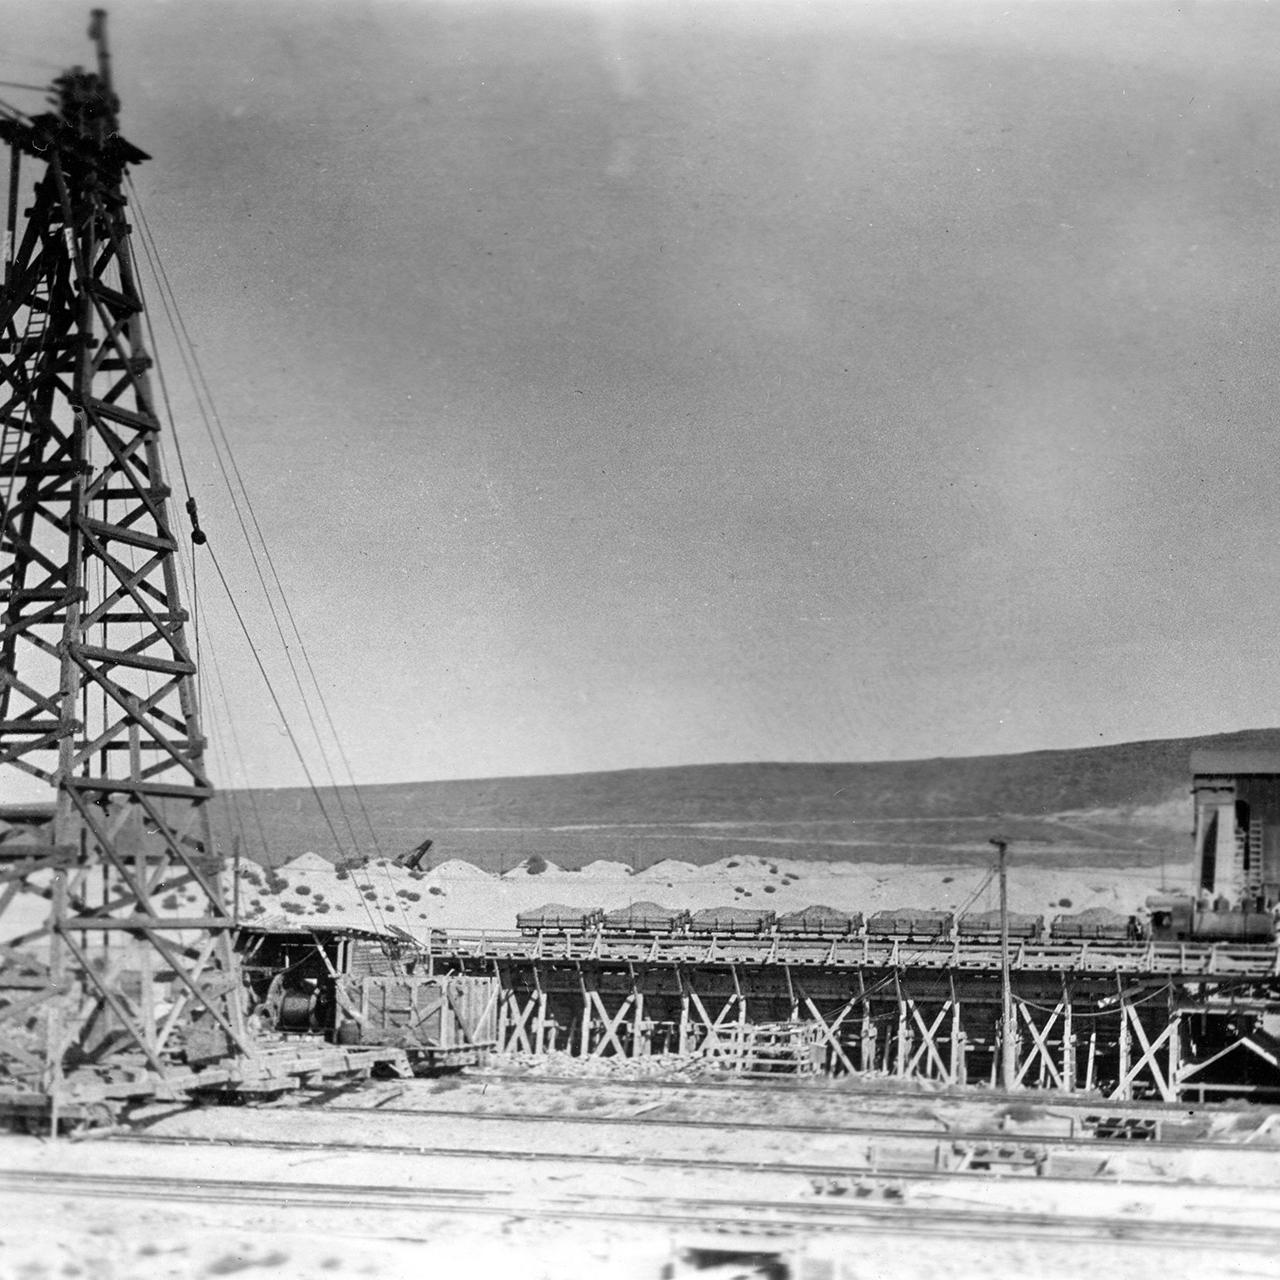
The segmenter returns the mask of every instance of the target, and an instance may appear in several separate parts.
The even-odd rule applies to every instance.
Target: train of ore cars
[[[836,939],[861,937],[884,941],[993,943],[1002,937],[1000,911],[958,914],[943,910],[895,908],[864,916],[817,904],[782,915],[765,909],[724,906],[692,911],[669,908],[653,902],[636,902],[613,911],[549,904],[517,915],[517,928],[526,935],[694,937],[698,938],[787,938]],[[1276,937],[1276,915],[1257,902],[1231,908],[1225,902],[1209,903],[1182,896],[1162,895],[1148,898],[1146,909],[1130,916],[1101,907],[1055,916],[1047,923],[1044,916],[1008,912],[1008,937],[1017,942],[1100,942],[1191,941],[1273,944]]]

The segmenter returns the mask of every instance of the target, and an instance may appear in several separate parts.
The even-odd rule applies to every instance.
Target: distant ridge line
[[[1280,729],[1250,729],[1210,735],[997,755],[866,762],[739,762],[432,782],[370,784],[360,788],[382,847],[394,856],[435,835],[438,856],[476,859],[478,839],[447,834],[489,827],[497,831],[479,864],[506,857],[501,834],[506,830],[513,862],[532,838],[554,827],[653,827],[640,851],[644,861],[689,856],[675,847],[657,849],[663,829],[685,828],[679,839],[693,841],[687,829],[696,824],[754,824],[764,831],[786,828],[789,843],[802,831],[813,836],[815,850],[828,838],[837,846],[876,821],[955,825],[945,841],[977,839],[969,828],[978,820],[1012,814],[1061,823],[1061,815],[1099,813],[1103,826],[1123,824],[1128,810],[1179,804],[1189,796],[1191,751],[1200,748],[1280,752]],[[331,857],[337,856],[314,799],[305,787],[254,789],[251,794],[265,826],[271,851],[244,851],[273,864],[309,850]],[[624,860],[638,855],[607,835],[596,837],[597,856]],[[221,844],[229,848],[228,798],[214,802]],[[1038,833],[1042,843],[1055,843],[1050,831]],[[1127,845],[1123,830],[1114,838]]]

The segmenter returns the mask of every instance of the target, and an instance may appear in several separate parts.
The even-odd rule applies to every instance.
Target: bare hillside
[[[497,871],[535,854],[572,868],[603,857],[641,867],[668,857],[699,863],[735,855],[906,863],[987,859],[989,837],[998,831],[1016,840],[1024,854],[1063,865],[1097,864],[1100,858],[1152,865],[1189,856],[1189,753],[1202,746],[1280,751],[1280,730],[1249,730],[1228,734],[1016,755],[874,763],[754,763],[692,766],[555,776],[383,785],[311,792],[301,788],[228,792],[218,796],[216,816],[219,839],[228,852],[236,835],[245,855],[274,865],[311,850],[331,859],[352,853],[397,855],[433,837],[432,859],[463,858]]]

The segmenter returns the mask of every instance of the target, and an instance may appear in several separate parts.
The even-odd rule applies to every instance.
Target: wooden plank
[[[926,1025],[915,1001],[911,1000],[909,1004],[912,1016],[922,1034],[922,1041],[910,1058],[906,1074],[911,1075],[925,1058],[931,1060],[936,1067],[937,1077],[950,1083],[950,1073],[937,1047],[936,1036],[949,1011],[949,1003],[944,1003],[930,1024]]]
[[[118,404],[105,400],[92,397],[86,397],[86,408],[92,415],[130,427],[139,432],[157,432],[160,425],[155,416],[129,410]]]
[[[57,926],[57,932],[68,931],[119,931],[132,932],[198,930],[231,930],[238,927],[229,914],[225,916],[197,917],[128,916],[124,917],[72,917],[60,921]]]
[[[76,644],[68,646],[68,651],[77,662],[96,663],[107,665],[117,665],[160,673],[178,675],[195,675],[195,664],[190,661],[158,658],[142,652],[114,649],[98,646]]]
[[[99,793],[191,799],[198,800],[210,799],[214,793],[212,786],[191,786],[137,781],[132,779],[68,778],[65,785],[67,790],[75,792],[82,791]]]
[[[176,552],[176,543],[174,538],[154,535],[125,525],[117,524],[82,515],[77,519],[80,526],[105,542],[115,541],[156,552]]]

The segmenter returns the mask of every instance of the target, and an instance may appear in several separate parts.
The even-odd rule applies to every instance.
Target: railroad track
[[[721,1199],[634,1195],[538,1195],[442,1186],[414,1187],[198,1179],[53,1172],[35,1169],[0,1171],[0,1184],[9,1194],[127,1200],[135,1211],[140,1202],[217,1204],[351,1212],[412,1210],[435,1216],[491,1216],[558,1221],[585,1220],[698,1228],[764,1237],[856,1232],[900,1235],[905,1232],[957,1239],[1029,1239],[1077,1244],[1087,1241],[1146,1248],[1217,1248],[1273,1256],[1280,1247],[1280,1230],[1213,1221],[1181,1219],[1142,1220],[1100,1215],[1065,1216],[1045,1212],[831,1199],[801,1205],[770,1200],[725,1201]]]
[[[599,1167],[714,1171],[726,1174],[773,1174],[814,1180],[888,1178],[921,1181],[959,1177],[970,1180],[998,1175],[1033,1176],[1042,1184],[1118,1179],[1119,1175],[1051,1166],[1051,1156],[1097,1162],[1100,1167],[1115,1153],[1137,1154],[1132,1143],[971,1133],[953,1134],[915,1130],[827,1130],[809,1126],[731,1125],[713,1122],[494,1113],[407,1111],[402,1115],[426,1121],[423,1141],[350,1141],[346,1139],[245,1137],[134,1132],[112,1134],[103,1141],[165,1146],[431,1157],[443,1160],[487,1159],[507,1163],[586,1165]],[[635,1136],[643,1131],[690,1129],[732,1140],[743,1128],[779,1134],[808,1133],[872,1139],[860,1160],[859,1153],[835,1154],[825,1162],[802,1159],[743,1159],[677,1154],[583,1151],[574,1130],[602,1128]],[[466,1146],[447,1146],[431,1140],[432,1122],[452,1122],[463,1126],[542,1126],[554,1129],[555,1149],[489,1145],[483,1137]],[[1209,1150],[1239,1156],[1242,1150],[1234,1144],[1159,1144],[1158,1156]],[[1131,1165],[1122,1171],[1125,1185],[1169,1186],[1170,1176],[1150,1175]],[[1280,1153],[1250,1147],[1246,1151],[1263,1159],[1280,1157]],[[899,1143],[897,1150],[876,1149],[877,1139]],[[1248,1181],[1220,1181],[1216,1184],[1248,1190]],[[1157,1155],[1157,1148],[1144,1144],[1141,1155]],[[772,1150],[771,1144],[760,1142],[760,1150]],[[363,1109],[333,1109],[361,1113]]]
[[[752,1175],[768,1174],[815,1180],[872,1180],[919,1181],[951,1177],[977,1178],[982,1171],[935,1169],[894,1169],[835,1163],[821,1164],[683,1156],[638,1155],[563,1151],[533,1151],[523,1148],[481,1147],[450,1147],[427,1143],[341,1143],[299,1139],[230,1139],[222,1137],[142,1134],[114,1136],[106,1141],[149,1144],[172,1147],[326,1153],[330,1155],[353,1154],[398,1155],[453,1160],[491,1160],[507,1163],[582,1165],[617,1168],[695,1170]],[[1160,1185],[1168,1181],[1126,1176],[1125,1183],[1133,1185]],[[1079,1178],[1040,1175],[1040,1182],[1079,1182]],[[1006,1148],[1028,1148],[1031,1144],[1005,1144]],[[1033,1153],[1028,1153],[1027,1165],[1035,1163]],[[1011,1162],[1017,1153],[1009,1149],[1008,1156]]]
[[[1104,1098],[1085,1098],[1068,1093],[1031,1091],[1009,1092],[975,1086],[965,1089],[929,1091],[905,1088],[865,1087],[849,1084],[752,1081],[711,1079],[672,1080],[661,1077],[637,1077],[550,1075],[485,1070],[468,1070],[463,1080],[564,1088],[571,1085],[608,1088],[711,1091],[795,1096],[845,1097],[887,1101],[948,1102],[971,1104],[1038,1106],[1053,1110],[1066,1109],[1113,1115],[1143,1115],[1153,1118],[1181,1119],[1222,1113],[1226,1108],[1209,1104],[1186,1104],[1147,1100],[1122,1101]]]
[[[595,1116],[554,1112],[468,1111],[454,1109],[374,1106],[368,1107],[327,1104],[322,1112],[331,1113],[489,1121],[513,1124],[553,1123],[571,1126],[674,1128],[726,1132],[751,1132],[822,1136],[877,1137],[889,1139],[995,1143],[1081,1149],[1082,1153],[1100,1149],[1133,1151],[1136,1146],[1158,1147],[1162,1152],[1193,1151],[1245,1151],[1257,1153],[1272,1151],[1280,1158],[1280,1149],[1266,1145],[1250,1146],[1237,1142],[1175,1138],[1135,1142],[1134,1138],[1108,1137],[1084,1137],[1033,1133],[1021,1134],[1004,1130],[965,1130],[949,1128],[939,1121],[937,1128],[866,1125],[835,1125],[748,1121],[727,1122],[650,1116]]]

